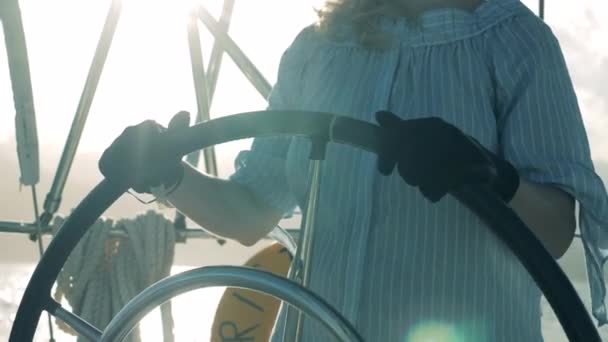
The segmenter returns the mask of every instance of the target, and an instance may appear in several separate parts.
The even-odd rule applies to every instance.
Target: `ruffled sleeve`
[[[254,194],[268,205],[285,213],[292,211],[297,206],[296,199],[289,186],[285,168],[286,157],[292,137],[265,137],[254,139],[250,150],[241,151],[235,161],[236,171],[229,179],[244,185],[251,190]],[[292,110],[297,108],[298,86],[304,62],[303,53],[306,49],[305,29],[296,38],[282,55],[279,67],[277,81],[268,99],[268,110]]]
[[[497,114],[501,148],[505,158],[515,165],[524,179],[543,184],[557,186],[573,196],[578,202],[580,207],[579,225],[586,258],[587,270],[592,298],[592,311],[601,326],[607,322],[605,303],[606,292],[602,267],[608,258],[608,198],[604,184],[594,169],[586,132],[573,86],[559,43],[549,27],[531,14],[512,17],[507,23],[495,29],[495,34],[490,35],[488,40],[495,70]]]

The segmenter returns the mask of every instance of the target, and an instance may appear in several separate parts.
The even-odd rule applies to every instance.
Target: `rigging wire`
[[[42,238],[42,226],[41,226],[39,210],[36,189],[34,183],[31,187],[32,191],[32,195],[34,212],[35,216],[36,232],[36,238],[38,246],[39,256],[41,260],[44,253],[44,248]],[[55,342],[54,333],[51,315],[48,311],[47,314],[49,330],[49,342]]]
[[[545,18],[545,1],[543,0],[539,0],[539,17],[544,20]]]

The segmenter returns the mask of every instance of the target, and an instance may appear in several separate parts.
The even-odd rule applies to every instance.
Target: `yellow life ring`
[[[279,308],[280,301],[270,296],[249,290],[229,288],[224,293],[218,305],[212,327],[211,341],[216,342],[265,342],[269,340]],[[274,273],[285,277],[290,266],[292,255],[281,245],[276,243],[263,249],[248,260],[245,265]]]

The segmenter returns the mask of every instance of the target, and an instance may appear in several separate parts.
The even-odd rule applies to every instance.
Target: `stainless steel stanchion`
[[[312,266],[312,257],[314,236],[320,195],[323,161],[325,156],[326,142],[313,140],[312,145],[310,168],[310,185],[306,207],[305,215],[302,223],[300,238],[294,259],[288,276],[290,280],[297,282],[308,289],[310,282],[310,277]],[[300,341],[302,335],[303,315],[301,311],[297,310],[294,307],[288,306],[286,314],[285,328],[283,332],[283,342],[290,341]]]

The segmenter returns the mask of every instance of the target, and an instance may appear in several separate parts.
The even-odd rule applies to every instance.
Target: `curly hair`
[[[388,34],[379,30],[378,23],[379,18],[383,16],[394,16],[398,9],[402,10],[398,5],[399,0],[327,0],[322,7],[317,9],[318,20],[316,26],[317,30],[332,40],[340,40],[344,39],[342,27],[351,26],[358,43],[364,46],[373,47],[385,47],[390,44],[391,38]]]
[[[428,9],[443,7],[447,4],[451,7],[456,7],[467,10],[472,11],[486,0],[413,0],[409,1],[399,0],[325,0],[323,6],[316,10],[318,15],[317,30],[329,38],[336,40],[344,39],[344,28],[348,26],[359,44],[369,47],[387,47],[393,39],[390,34],[379,30],[379,18],[384,17],[404,17],[408,19],[408,23],[414,26],[418,26],[421,13]]]

